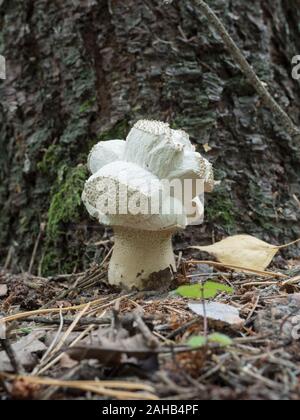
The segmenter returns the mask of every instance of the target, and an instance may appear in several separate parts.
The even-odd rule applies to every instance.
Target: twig
[[[191,278],[204,277],[213,277],[226,276],[230,276],[233,274],[229,273],[216,272],[214,273],[200,273],[189,275],[186,276],[187,279]],[[240,273],[235,273],[234,276],[236,277],[240,277]],[[243,272],[242,274],[244,274]]]
[[[114,247],[112,247],[104,259],[101,263],[102,268],[104,265],[110,257],[113,252]]]
[[[300,138],[300,131],[287,114],[271,95],[260,79],[259,79],[254,70],[243,55],[239,48],[226,29],[221,21],[210,7],[202,0],[192,0],[206,17],[211,25],[216,29],[235,61],[240,67],[242,71],[264,102],[277,117],[279,121],[286,129],[290,136]]]
[[[198,380],[200,383],[200,381],[202,382],[207,379],[214,374],[220,370],[226,361],[227,358],[228,360],[229,354],[226,354],[222,356],[224,357],[220,357],[218,364],[201,376],[200,377]]]
[[[42,307],[41,309],[48,308],[54,304],[58,301],[63,299],[71,293],[76,291],[79,292],[84,289],[88,287],[91,287],[99,281],[106,276],[106,272],[101,268],[102,269],[99,269],[95,272],[82,278],[77,279],[74,286],[71,287],[57,295],[57,296]]]
[[[33,371],[33,374],[37,374],[41,366],[43,366],[44,363],[48,357],[51,353],[53,349],[57,343],[60,335],[62,331],[64,324],[64,320],[62,312],[60,310],[60,321],[58,330],[51,344],[48,349],[45,353],[40,361]]]
[[[184,252],[180,251],[178,257],[176,266],[177,268],[178,271],[180,267],[182,261],[183,253]]]
[[[300,238],[298,238],[298,239],[283,245],[275,247],[276,248],[279,250],[289,247],[292,245],[296,244],[300,242]]]
[[[62,377],[61,380],[72,380],[78,373],[82,368],[82,366],[81,365],[77,365],[68,372],[67,373],[67,374]],[[42,400],[48,400],[58,391],[59,387],[51,387],[41,394],[39,399]]]
[[[63,352],[62,352],[39,371],[39,374],[41,374],[45,372],[61,360],[61,358],[67,353]],[[68,346],[68,348],[72,348],[73,347],[87,335],[94,327],[94,325],[90,325]]]
[[[281,273],[275,273],[266,271],[262,271],[240,266],[232,265],[228,265],[228,264],[211,261],[201,260],[191,260],[190,263],[197,264],[202,264],[209,265],[217,267],[223,267],[228,268],[234,270],[242,270],[247,272],[251,272],[255,274],[257,274],[263,277],[268,277],[273,278],[271,277],[277,278],[275,277],[283,278],[287,278],[288,276]]]
[[[31,274],[34,264],[36,256],[40,241],[45,230],[46,225],[44,224],[46,223],[41,223],[39,233],[35,243],[31,258],[30,263],[28,270],[28,274]]]
[[[72,323],[64,334],[60,341],[57,345],[53,350],[52,352],[53,354],[58,352],[64,345],[64,344],[69,336],[76,326],[78,322],[88,310],[90,307],[90,303],[88,303],[77,315]]]
[[[64,381],[56,379],[30,376],[20,376],[0,373],[0,378],[11,380],[22,380],[26,383],[57,387],[77,389],[88,392],[89,391],[99,395],[111,397],[126,400],[124,399],[132,400],[139,399],[158,400],[158,397],[154,393],[153,387],[139,383],[120,381]]]
[[[10,246],[9,249],[6,259],[4,266],[4,269],[7,270],[9,268],[11,261],[14,250],[14,247],[12,246]]]
[[[273,336],[270,334],[266,335],[260,335],[253,337],[249,337],[235,338],[234,341],[235,344],[247,344],[251,343],[258,344],[266,344],[266,342]]]
[[[268,281],[264,282],[256,282],[242,283],[240,284],[244,287],[261,286],[268,286],[275,285],[280,286],[280,283],[278,282],[271,281]]]
[[[283,282],[282,282],[281,286],[296,284],[300,283],[300,275],[299,275],[295,277],[294,277]]]
[[[84,304],[73,306],[62,308],[56,308],[42,309],[20,313],[19,313],[1,318],[0,317],[0,321],[4,323],[18,320],[27,318],[33,316],[42,314],[59,313],[61,310],[62,312],[75,311],[80,310],[86,306],[86,302]],[[108,300],[108,297],[104,297],[106,298],[101,298],[90,302],[91,306],[97,305],[104,302],[104,301]],[[123,298],[127,297],[127,295],[126,294]]]
[[[57,281],[68,280],[70,279],[84,276],[86,273],[87,272],[82,272],[80,273],[62,274],[58,274],[54,276],[51,276],[46,279],[49,281]]]
[[[85,272],[78,276],[77,274],[71,275],[66,276],[75,276],[76,280],[74,285],[61,293],[42,307],[42,309],[47,308],[51,306],[56,303],[56,301],[63,299],[70,293],[73,292],[83,290],[86,288],[91,287],[96,284],[106,276],[106,271],[104,267],[106,262],[110,256],[113,250],[113,247],[108,253],[104,259],[99,267],[93,271],[85,273]]]
[[[60,319],[56,318],[36,317],[30,317],[28,318],[23,320],[22,322],[35,323],[39,323],[49,325],[60,325]],[[79,326],[84,326],[93,324],[98,325],[104,325],[112,323],[110,318],[104,318],[102,319],[93,317],[89,317],[89,318],[80,319],[78,323]],[[74,322],[74,317],[70,317],[68,318],[64,318],[64,325],[70,325]]]
[[[4,339],[0,339],[0,343],[2,347],[7,355],[14,370],[16,374],[21,374],[23,371],[22,367],[19,363],[14,350],[12,347],[8,338]]]
[[[251,367],[249,366],[244,366],[246,367],[242,368],[242,373],[243,373],[259,381],[272,388],[277,389],[281,389],[282,385],[282,384],[279,383],[268,379],[264,377],[258,373],[251,371]]]
[[[66,340],[74,329],[78,322],[91,305],[87,304],[82,310],[75,318],[72,324],[68,328],[59,341],[56,345],[57,340],[55,340],[59,337],[59,333],[57,333],[55,338],[51,346],[50,347],[50,351],[48,351],[46,357],[43,358],[43,362],[38,365],[34,370],[32,374],[40,374],[46,371],[61,359],[64,353],[60,354],[54,359],[50,360],[52,355],[55,356],[56,353],[59,352],[64,345]],[[60,313],[60,314],[62,318],[62,313]],[[63,323],[61,327],[62,330]]]
[[[198,322],[200,322],[200,318],[195,318],[184,324],[175,330],[171,333],[167,335],[166,339],[170,340],[175,338],[179,335],[183,333],[189,328],[194,325]]]
[[[152,333],[141,317],[137,314],[135,314],[134,317],[134,319],[141,333],[145,339],[150,348],[155,348],[159,347],[159,343],[155,336]]]
[[[114,242],[110,239],[106,240],[103,240],[98,242],[90,243],[89,242],[85,242],[85,245],[90,246],[90,245],[97,246],[102,246],[107,245],[111,243],[112,243]]]
[[[208,333],[208,321],[207,316],[206,305],[204,293],[204,283],[202,280],[201,297],[201,302],[203,309],[203,323],[204,333],[204,337],[207,337]]]
[[[251,319],[253,315],[256,310],[259,303],[260,297],[260,295],[259,295],[256,300],[251,311],[250,312],[245,322],[246,323]]]
[[[294,194],[293,197],[299,208],[300,208],[300,201],[296,194]]]

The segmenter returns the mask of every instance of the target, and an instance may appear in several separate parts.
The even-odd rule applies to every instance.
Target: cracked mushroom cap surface
[[[180,199],[170,196],[170,191],[165,191],[163,182],[166,180],[170,182],[177,180],[203,180],[205,192],[212,191],[214,184],[212,165],[196,151],[189,138],[188,134],[181,130],[174,130],[170,128],[169,124],[157,121],[140,120],[136,123],[129,133],[126,140],[115,140],[99,142],[92,150],[88,159],[88,166],[92,176],[86,181],[82,197],[83,201],[90,215],[98,219],[100,223],[107,225],[129,227],[136,229],[159,231],[185,228],[190,222],[184,206]],[[193,197],[197,213],[200,217],[203,213],[203,207],[201,202],[197,197]],[[136,207],[143,209],[137,214]]]

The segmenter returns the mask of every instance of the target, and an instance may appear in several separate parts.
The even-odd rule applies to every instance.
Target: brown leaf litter
[[[234,290],[233,294],[220,293],[215,299],[206,301],[194,301],[177,296],[173,291],[157,292],[134,292],[123,294],[102,283],[102,268],[93,266],[87,273],[47,279],[37,279],[24,274],[23,278],[26,289],[21,287],[22,275],[16,277],[10,273],[2,273],[1,284],[7,285],[8,294],[0,298],[3,333],[1,337],[0,377],[5,386],[0,392],[0,397],[22,399],[76,398],[92,391],[96,398],[137,399],[272,399],[300,399],[299,328],[297,322],[300,312],[299,296],[300,288],[300,266],[293,262],[288,270],[276,277],[235,271],[217,266],[213,269],[199,270],[199,263],[182,260],[182,270],[178,276],[180,283],[198,282],[208,278],[230,285]],[[191,337],[215,332],[229,335],[233,344],[227,347],[211,343],[201,348],[191,348],[186,344]],[[35,292],[36,310],[24,310],[20,298]],[[51,295],[52,307],[43,294],[47,285]],[[17,290],[13,290],[12,285],[18,285]]]

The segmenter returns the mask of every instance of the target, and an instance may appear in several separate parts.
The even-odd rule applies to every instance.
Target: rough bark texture
[[[103,238],[104,230],[89,220],[80,203],[80,194],[86,174],[85,165],[88,151],[94,143],[103,139],[124,138],[130,124],[140,118],[166,119],[176,127],[186,129],[202,153],[204,144],[209,143],[211,150],[207,155],[215,164],[217,179],[222,181],[207,203],[207,223],[201,227],[191,227],[176,239],[178,247],[187,242],[197,243],[202,239],[210,241],[213,232],[217,237],[227,233],[245,232],[281,242],[300,236],[300,208],[295,197],[300,198],[300,183],[299,144],[293,144],[269,111],[262,106],[259,99],[231,58],[217,35],[189,0],[175,0],[171,6],[163,6],[159,0],[0,0],[0,54],[5,55],[8,62],[7,81],[0,81],[0,202],[0,258],[3,263],[10,248],[11,264],[16,269],[27,269],[32,251],[42,223],[48,223],[37,253],[35,272],[39,267],[43,274],[85,268],[95,257],[99,258],[99,249],[92,243]],[[300,84],[291,78],[291,58],[300,52],[300,2],[296,0],[233,0],[209,0],[209,5],[218,13],[243,52],[279,102],[299,126]]]

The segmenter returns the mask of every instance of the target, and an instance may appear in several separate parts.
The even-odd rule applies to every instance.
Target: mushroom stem
[[[128,289],[135,288],[141,290],[155,288],[154,281],[159,281],[159,274],[156,274],[172,267],[176,272],[176,266],[174,254],[172,246],[172,235],[175,230],[161,231],[148,231],[129,228],[118,227],[114,227],[114,236],[115,242],[113,254],[110,263],[108,276],[110,285],[121,285]]]

